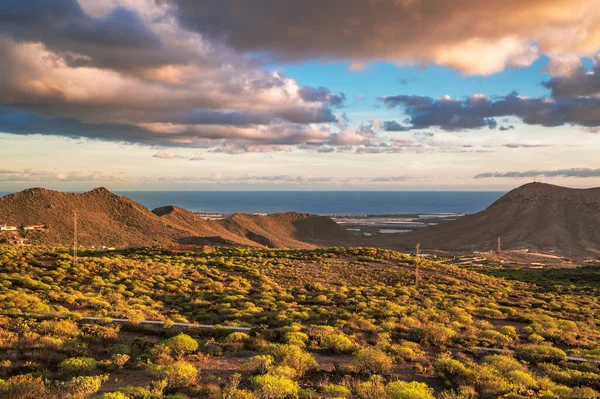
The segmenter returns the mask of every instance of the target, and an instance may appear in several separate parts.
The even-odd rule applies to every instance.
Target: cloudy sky
[[[0,192],[35,186],[80,191],[101,185],[116,190],[308,189],[313,190],[504,190],[534,180],[577,187],[600,186],[600,8],[595,0],[505,0],[500,2],[427,0],[1,0],[0,5]]]

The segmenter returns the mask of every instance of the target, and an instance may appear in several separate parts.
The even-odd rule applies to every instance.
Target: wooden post
[[[73,266],[77,266],[77,260],[78,254],[77,255],[78,248],[78,214],[77,210],[73,210],[74,231],[73,246]]]
[[[501,238],[500,236],[498,237],[497,252],[500,253],[501,251]]]
[[[419,283],[419,265],[420,247],[420,243],[417,243],[416,245],[416,249],[415,268],[415,284],[418,289]]]

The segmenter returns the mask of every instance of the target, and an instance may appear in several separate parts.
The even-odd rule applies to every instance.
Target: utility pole
[[[415,284],[418,289],[419,283],[419,265],[420,247],[420,243],[417,243],[416,245],[416,249],[415,268]]]
[[[501,251],[501,238],[499,235],[498,239],[497,248],[497,252],[500,253]]]
[[[77,255],[78,248],[78,214],[77,210],[73,210],[74,231],[73,246],[73,266],[77,266],[77,260],[78,254]]]

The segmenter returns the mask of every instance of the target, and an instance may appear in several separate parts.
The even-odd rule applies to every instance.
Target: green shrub
[[[305,348],[307,343],[310,337],[306,334],[298,331],[291,331],[286,333],[284,337],[284,341],[289,344],[295,345],[302,348]]]
[[[247,368],[259,374],[264,374],[271,370],[275,363],[273,356],[269,355],[258,355],[251,358],[248,364]]]
[[[258,398],[263,399],[292,399],[298,397],[299,387],[297,383],[289,379],[284,377],[267,374],[254,377],[255,392]]]
[[[348,398],[351,394],[351,390],[346,387],[342,385],[331,384],[319,387],[319,392],[325,396],[331,398]]]
[[[329,352],[336,353],[341,353],[346,352],[352,350],[354,346],[352,342],[346,335],[342,334],[329,334],[331,335],[326,335],[321,338],[321,348]]]
[[[434,368],[436,375],[444,380],[448,386],[458,387],[462,385],[470,385],[473,380],[473,376],[469,369],[464,364],[457,360],[449,358],[440,358],[434,363]]]
[[[369,380],[360,384],[356,386],[356,392],[357,396],[361,399],[387,399],[388,397],[387,392],[386,394],[382,376],[374,375],[369,378]]]
[[[82,376],[76,377],[59,385],[58,390],[62,393],[59,397],[66,399],[85,399],[97,392],[101,387],[103,382],[107,380],[109,376],[103,375],[97,376]]]
[[[93,358],[89,357],[74,357],[66,359],[59,364],[59,370],[64,373],[74,375],[89,374],[97,370],[99,364],[98,361]]]
[[[198,342],[193,338],[185,334],[181,333],[168,339],[161,344],[168,349],[172,353],[175,358],[180,358],[185,355],[194,352],[198,350],[199,346]]]
[[[370,348],[358,350],[354,355],[353,362],[358,372],[366,372],[370,374],[385,374],[389,373],[393,363],[391,358],[384,352]]]
[[[3,397],[11,399],[40,399],[45,397],[46,393],[46,388],[43,379],[29,374],[25,374],[23,375],[17,375],[10,378],[4,383],[0,385],[0,394],[3,394]]]
[[[265,349],[268,354],[272,355],[278,365],[288,366],[296,370],[299,377],[305,374],[308,370],[317,368],[318,364],[314,358],[310,353],[305,352],[300,348],[294,345],[268,345]]]
[[[249,339],[249,335],[243,332],[234,332],[230,334],[225,338],[225,342],[230,343],[237,343],[245,341]]]
[[[153,365],[149,367],[150,373],[161,378],[164,378],[167,382],[167,386],[171,388],[181,388],[189,386],[196,382],[198,374],[198,370],[190,363],[183,361],[176,361],[164,366],[160,365]]]
[[[109,393],[105,393],[98,398],[100,399],[130,399],[130,397],[120,392],[111,392]]]
[[[385,389],[390,399],[436,399],[433,395],[433,389],[429,388],[426,383],[416,382],[397,381],[388,384]]]

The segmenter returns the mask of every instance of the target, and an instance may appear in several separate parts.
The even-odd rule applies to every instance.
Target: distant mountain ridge
[[[410,248],[419,243],[425,248],[456,250],[489,250],[497,248],[497,238],[501,237],[502,249],[515,249],[550,250],[573,254],[583,253],[600,254],[600,188],[576,189],[541,183],[530,183],[514,189],[496,201],[484,211],[462,217],[454,221],[430,227],[410,233],[385,237],[377,237],[375,245],[398,248]]]
[[[266,247],[312,248],[321,246],[356,244],[358,239],[346,231],[331,219],[326,217],[296,213],[261,215],[251,215],[237,214],[222,220],[205,220],[186,210],[175,206],[165,206],[151,211],[142,205],[124,196],[117,195],[104,188],[98,188],[85,193],[67,193],[38,188],[32,188],[21,192],[0,197],[0,224],[21,226],[41,223],[50,226],[46,233],[27,234],[30,242],[44,244],[71,245],[73,237],[73,210],[78,210],[78,240],[81,245],[110,246],[118,247],[187,244],[208,245],[241,245]]]

